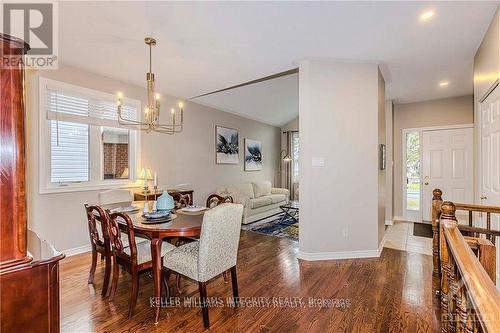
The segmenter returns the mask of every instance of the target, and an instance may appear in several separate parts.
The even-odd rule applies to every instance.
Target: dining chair
[[[128,317],[132,317],[137,300],[139,284],[139,274],[146,271],[150,270],[152,267],[151,242],[149,240],[137,244],[132,221],[126,213],[111,213],[107,211],[109,215],[109,225],[111,245],[113,253],[113,274],[109,301],[112,301],[115,296],[118,282],[119,272],[118,265],[122,266],[124,270],[131,274],[132,278],[132,286]],[[161,250],[161,257],[177,247],[163,240]],[[122,240],[122,233],[120,230],[119,219],[125,222],[124,229],[128,239],[128,247],[124,246]]]
[[[233,203],[233,199],[231,196],[227,196],[223,197],[217,194],[210,194],[206,201],[206,207],[209,208],[213,208],[222,204],[223,203]]]
[[[111,189],[99,193],[99,205],[106,205],[122,203],[129,205],[131,205],[133,201],[133,195],[131,191],[126,189]],[[128,245],[128,236],[124,235],[122,238],[122,242],[126,248]],[[142,237],[136,237],[136,243],[141,243],[147,241],[147,239]]]
[[[204,214],[200,237],[199,241],[188,243],[174,249],[166,254],[163,261],[164,272],[163,277],[166,286],[170,272],[175,272],[198,282],[202,308],[203,322],[207,329],[210,325],[207,298],[206,285],[210,280],[228,270],[231,272],[233,295],[233,300],[237,306],[238,291],[236,265],[243,211],[243,206],[239,204],[224,203],[216,207],[205,212]]]
[[[105,260],[105,273],[101,295],[105,296],[108,288],[111,270],[111,261],[112,253],[109,234],[109,220],[108,216],[100,206],[84,204],[87,216],[88,224],[88,228],[90,239],[92,254],[92,261],[88,280],[88,284],[93,284],[97,261],[98,252]]]

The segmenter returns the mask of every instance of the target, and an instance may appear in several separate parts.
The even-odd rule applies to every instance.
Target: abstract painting
[[[238,131],[235,129],[228,128],[220,126],[216,126],[216,164],[239,164],[239,144]]]
[[[260,141],[249,139],[245,139],[245,171],[257,171],[262,170],[262,145]]]

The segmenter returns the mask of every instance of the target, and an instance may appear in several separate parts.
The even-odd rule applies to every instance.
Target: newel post
[[[453,307],[452,285],[454,280],[454,272],[452,266],[453,266],[450,249],[448,247],[443,228],[451,222],[452,223],[457,224],[457,220],[455,214],[456,209],[454,203],[446,201],[441,204],[441,211],[439,225],[439,238],[441,273],[441,288],[440,292],[441,300],[441,324],[442,332],[449,332],[449,326],[452,321]]]
[[[442,197],[442,191],[439,189],[434,189],[433,192],[432,204],[431,209],[432,226],[433,234],[433,246],[432,250],[433,256],[433,289],[436,296],[439,296],[440,271],[439,252],[439,222],[441,211],[441,206],[443,202]]]

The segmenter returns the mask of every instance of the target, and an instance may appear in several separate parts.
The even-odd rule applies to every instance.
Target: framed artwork
[[[245,166],[244,164],[245,171],[257,171],[262,170],[262,145],[260,141],[249,139],[245,139]]]
[[[220,126],[216,126],[216,164],[239,164],[239,143],[238,130],[224,127]]]

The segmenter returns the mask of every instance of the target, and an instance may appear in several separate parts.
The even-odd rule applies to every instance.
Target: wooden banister
[[[458,228],[458,224],[455,215],[456,208],[452,202],[443,202],[440,209],[439,236],[441,276],[441,312],[443,321],[441,326],[443,332],[474,332],[478,331],[489,332],[500,332],[500,294],[490,277],[475,255]]]

